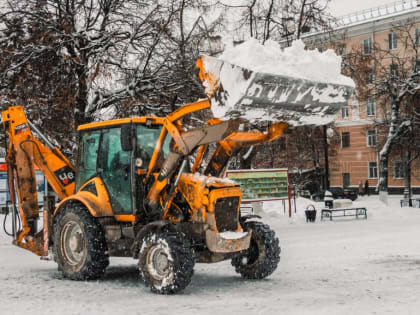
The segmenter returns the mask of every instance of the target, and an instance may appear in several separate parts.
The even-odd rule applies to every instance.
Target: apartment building
[[[349,101],[348,106],[344,107],[338,115],[334,126],[335,136],[339,138],[339,144],[334,155],[330,156],[329,161],[330,185],[342,187],[358,187],[360,181],[364,182],[368,179],[370,187],[377,185],[379,170],[379,153],[381,146],[378,137],[386,136],[379,134],[375,124],[385,116],[382,107],[377,106],[377,100],[370,98],[359,100],[354,98]],[[322,49],[329,47],[334,47],[338,53],[344,56],[351,50],[360,49],[362,53],[368,55],[372,53],[373,47],[392,51],[395,55],[407,57],[406,44],[397,34],[394,30],[396,25],[410,24],[412,35],[420,49],[420,0],[413,0],[409,1],[399,1],[349,15],[340,19],[339,24],[342,25],[329,34],[306,34],[303,39],[307,46]],[[389,163],[389,174],[388,183],[390,192],[402,192],[404,185],[403,165],[398,154],[393,154]],[[412,175],[412,187],[415,192],[420,191],[420,163],[413,164]],[[392,58],[385,58],[381,61],[381,67],[388,67],[392,71],[393,63]],[[375,65],[372,65],[372,76],[375,76]],[[389,106],[385,107],[385,111],[389,111]]]

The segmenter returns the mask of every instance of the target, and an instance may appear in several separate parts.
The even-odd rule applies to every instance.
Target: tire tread
[[[279,245],[279,241],[274,232],[269,226],[260,222],[252,221],[244,223],[244,230],[252,230],[252,232],[257,234],[264,245],[265,249],[265,256],[260,264],[245,265],[241,262],[246,255],[247,251],[244,254],[232,259],[231,264],[235,267],[235,271],[240,274],[243,278],[250,279],[262,279],[272,274],[276,269],[280,260],[280,254],[281,250]]]

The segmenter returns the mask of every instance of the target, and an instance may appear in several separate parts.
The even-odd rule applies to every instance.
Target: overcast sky
[[[332,0],[330,3],[330,11],[333,15],[337,17],[345,15],[354,12],[375,7],[394,2],[396,0]]]

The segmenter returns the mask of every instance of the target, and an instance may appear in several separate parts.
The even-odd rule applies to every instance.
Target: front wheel
[[[54,248],[55,258],[58,264],[58,269],[63,273],[64,277],[74,280],[92,280],[100,278],[104,273],[106,268],[109,264],[109,259],[106,253],[107,247],[103,231],[99,223],[88,211],[85,207],[78,205],[73,205],[68,207],[59,213],[56,219],[54,243]]]
[[[240,274],[243,278],[250,279],[262,279],[270,275],[275,271],[280,260],[280,250],[279,241],[274,232],[270,228],[269,226],[259,222],[246,222],[243,227],[245,231],[252,231],[250,246],[247,250],[242,252],[240,256],[233,258],[231,262],[234,267],[236,272]]]
[[[145,283],[153,292],[161,294],[173,294],[181,291],[187,287],[191,280],[195,263],[194,252],[189,241],[178,233],[174,233],[161,231],[157,231],[146,236],[142,243],[139,255],[139,267],[141,275]]]

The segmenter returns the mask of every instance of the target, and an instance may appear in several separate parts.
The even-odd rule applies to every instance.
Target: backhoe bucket
[[[213,57],[203,56],[197,62],[197,66],[200,70],[200,77],[210,99],[214,115],[220,118],[244,118],[250,121],[285,121],[293,125],[302,125],[311,124],[320,125],[329,123],[334,119],[334,115],[346,104],[354,89],[350,86],[312,81],[300,78],[298,72],[296,77],[266,73],[256,72]]]

